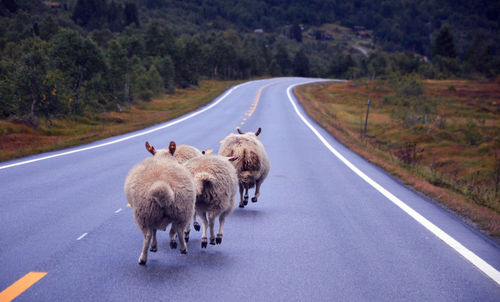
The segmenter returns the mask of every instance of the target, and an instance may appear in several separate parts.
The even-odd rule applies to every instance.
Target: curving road
[[[498,245],[421,195],[403,185],[391,176],[349,151],[308,118],[301,118],[302,108],[295,108],[290,86],[315,80],[299,78],[280,78],[249,82],[232,88],[209,105],[190,115],[144,130],[71,149],[0,163],[0,302],[17,297],[16,301],[365,301],[500,301],[500,249]],[[137,262],[143,238],[134,222],[123,192],[123,183],[130,168],[148,155],[143,142],[147,140],[157,147],[166,147],[170,140],[217,152],[221,140],[238,126],[247,132],[262,127],[261,137],[271,160],[271,171],[263,185],[258,203],[236,210],[226,221],[223,244],[200,249],[200,234],[193,231],[187,256],[169,248],[167,233],[159,232],[159,252],[150,253],[147,266],[139,266]]]

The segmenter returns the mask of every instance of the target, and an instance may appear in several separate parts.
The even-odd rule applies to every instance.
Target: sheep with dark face
[[[270,163],[267,154],[263,145],[257,137],[262,132],[260,127],[255,133],[251,132],[244,133],[238,128],[238,134],[231,134],[226,137],[221,145],[218,154],[224,156],[229,157],[236,156],[240,159],[233,162],[237,172],[239,183],[240,200],[239,207],[242,208],[248,204],[248,189],[255,187],[255,194],[251,202],[257,202],[260,194],[260,187],[267,176],[270,168]]]
[[[196,157],[190,160],[185,163],[186,168],[190,171],[193,176],[196,188],[196,201],[195,208],[196,214],[202,219],[202,235],[201,248],[207,248],[207,223],[210,230],[210,245],[221,244],[223,235],[223,229],[226,217],[234,210],[235,202],[236,189],[238,182],[235,169],[231,163],[238,159],[234,157],[229,158],[217,155],[204,155],[206,156]],[[216,217],[219,217],[219,230],[215,238],[214,224]]]
[[[176,234],[179,238],[180,252],[186,255],[187,249],[183,234],[185,229],[189,227],[189,222],[193,216],[196,197],[196,188],[191,174],[184,166],[179,164],[174,157],[176,147],[174,142],[170,142],[169,150],[157,150],[161,157],[156,156],[148,158],[134,166],[129,172],[124,185],[125,194],[133,210],[135,222],[143,234],[144,240],[141,254],[139,258],[139,264],[145,265],[147,261],[148,247],[153,252],[157,252],[156,230],[166,230],[167,225],[172,224],[170,231],[170,246],[173,250],[177,247]],[[148,151],[150,146],[147,142]]]

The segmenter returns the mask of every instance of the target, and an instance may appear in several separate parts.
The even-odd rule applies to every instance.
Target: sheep
[[[223,230],[226,217],[234,210],[236,190],[238,182],[236,170],[230,162],[237,160],[237,156],[229,158],[217,155],[205,155],[205,156],[193,158],[185,163],[186,168],[193,174],[196,190],[196,196],[195,211],[200,217],[202,221],[202,233],[201,248],[207,248],[207,222],[210,229],[210,245],[222,244]],[[215,238],[214,224],[216,217],[219,217],[219,230]],[[207,212],[208,214],[208,222],[207,219]]]
[[[201,151],[195,147],[188,145],[180,144],[182,145],[177,146],[176,151],[174,155],[175,159],[180,163],[178,164],[183,164],[190,159],[196,157],[201,156],[205,153]],[[146,148],[152,155],[156,155],[157,152],[155,148],[148,143],[150,142],[146,142]],[[193,226],[196,231],[200,231],[200,225],[197,220],[195,212],[193,218]],[[184,238],[187,243],[189,240],[190,228],[189,227],[185,230],[185,234]],[[170,156],[169,152],[160,152],[158,156],[161,157],[165,156],[169,157]]]
[[[160,150],[156,153],[163,154],[162,158],[156,156],[148,158],[137,164],[131,169],[125,181],[124,188],[127,199],[132,207],[135,221],[144,236],[142,251],[139,258],[139,265],[145,265],[147,261],[148,247],[153,252],[157,251],[156,229],[166,230],[167,225],[172,224],[170,231],[170,246],[173,250],[178,247],[175,238],[178,234],[181,254],[187,254],[187,247],[182,233],[189,225],[190,220],[193,216],[196,197],[196,188],[192,176],[186,168],[178,163],[173,156],[176,148],[175,142],[171,142],[168,150]]]
[[[202,156],[202,152],[198,149],[195,147],[188,145],[181,144],[181,145],[176,146],[176,150],[174,156],[181,165],[190,159],[195,157]],[[156,149],[147,142],[146,143],[146,147],[149,152],[154,155],[156,154]],[[169,152],[163,153],[168,156]]]
[[[270,168],[270,163],[267,154],[263,145],[257,137],[261,131],[261,127],[254,133],[250,132],[244,133],[238,128],[239,135],[229,134],[224,140],[219,149],[218,154],[227,157],[238,156],[240,160],[232,162],[237,172],[239,183],[240,200],[239,207],[244,208],[248,203],[248,189],[255,187],[255,194],[251,202],[257,202],[260,195],[260,187],[267,176]],[[245,195],[243,197],[243,191],[245,191]]]

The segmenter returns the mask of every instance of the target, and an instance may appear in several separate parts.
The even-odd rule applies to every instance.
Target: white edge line
[[[154,132],[170,127],[177,124],[194,117],[212,108],[218,104],[223,100],[236,89],[251,82],[247,82],[233,87],[225,92],[218,100],[207,106],[182,118],[163,125],[156,128],[145,131],[128,136],[108,142],[88,147],[78,149],[70,151],[59,153],[48,156],[33,159],[2,166],[0,166],[0,170],[22,165],[53,158],[67,155],[80,152],[103,147],[114,144]]]
[[[118,209],[113,213],[118,213],[122,211],[122,208],[120,208]]]
[[[355,173],[392,202],[432,233],[456,251],[499,285],[500,285],[500,272],[488,263],[471,251],[445,232],[424,217],[391,193],[368,176],[349,161],[333,147],[326,140],[309,122],[301,113],[298,108],[291,95],[291,90],[296,86],[316,82],[314,81],[290,85],[287,89],[287,95],[296,113],[306,125],[332,153]]]
[[[89,234],[87,233],[82,234],[80,237],[77,238],[78,241],[82,239]]]

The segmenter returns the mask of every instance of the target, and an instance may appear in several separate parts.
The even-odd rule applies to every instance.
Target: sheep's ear
[[[169,146],[169,150],[172,156],[174,155],[176,149],[176,145],[174,141],[171,141]]]
[[[257,137],[261,132],[261,128],[259,127],[255,134]]]
[[[241,128],[237,128],[238,133],[241,134],[245,134],[239,129]]]
[[[150,143],[146,141],[145,145],[147,150],[153,155],[157,154],[156,153],[156,151],[154,147],[149,144]]]
[[[236,160],[239,159],[239,156],[231,156],[233,157],[229,157],[228,160],[231,162]]]

